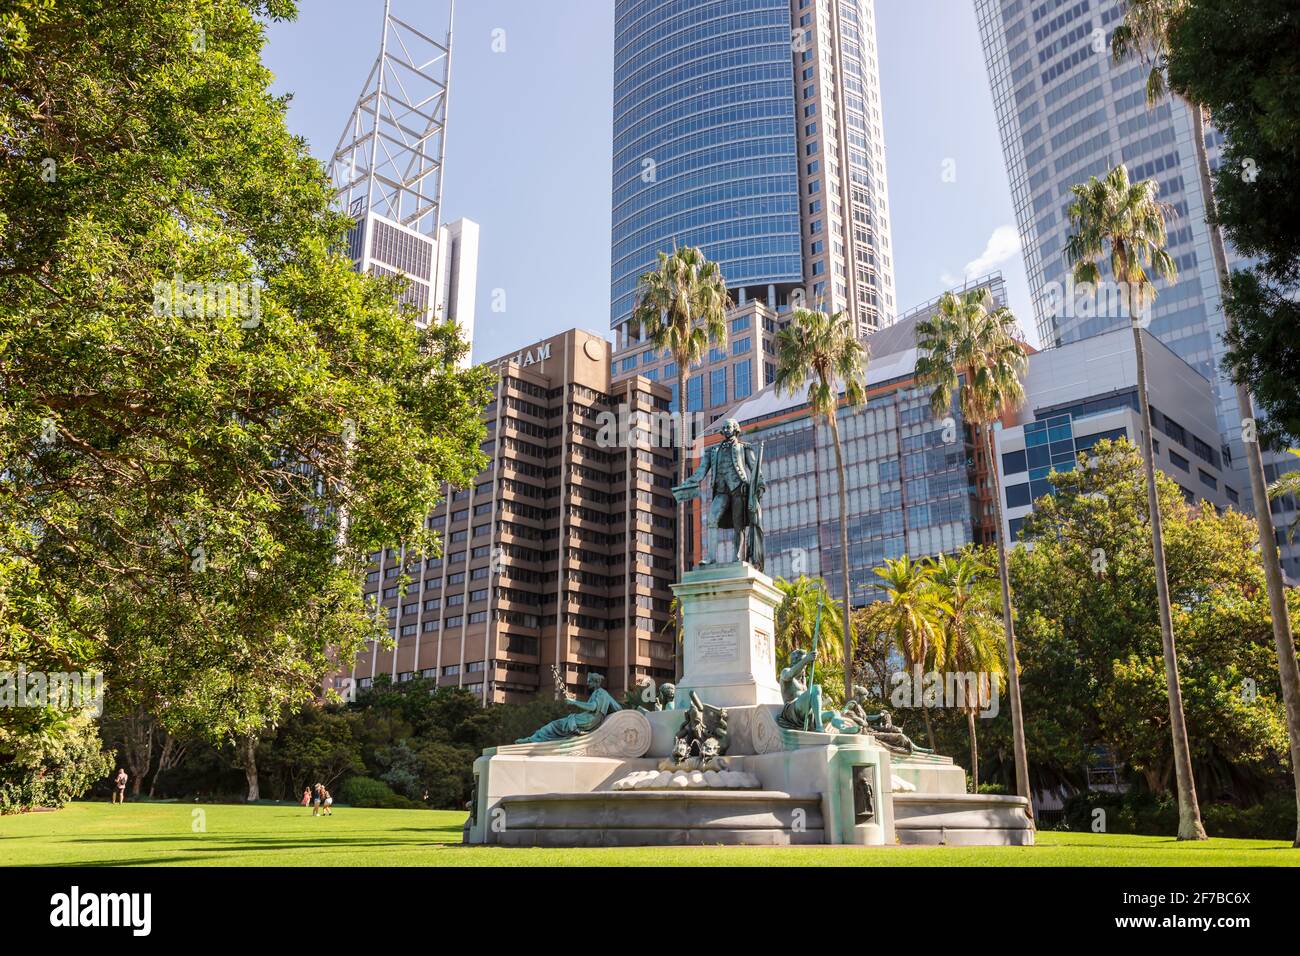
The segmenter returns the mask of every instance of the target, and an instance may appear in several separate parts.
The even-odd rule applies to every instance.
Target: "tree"
[[[999,646],[1001,635],[998,595],[992,580],[992,570],[969,547],[955,555],[940,555],[930,561],[929,586],[935,593],[941,616],[939,622],[943,647],[942,657],[950,671],[963,675],[975,674],[975,688],[966,681],[955,682],[962,698],[956,702],[966,716],[970,748],[971,772],[971,793],[979,793],[979,765],[976,718],[983,704],[1001,684],[1005,669]]]
[[[891,676],[897,672],[897,652],[892,634],[888,630],[888,623],[881,620],[880,610],[888,607],[884,602],[876,601],[854,610],[851,618],[855,644],[854,667],[854,681],[867,689],[870,699],[883,708],[889,699],[891,690]]]
[[[1159,185],[1154,179],[1130,184],[1126,167],[1122,163],[1112,169],[1102,181],[1092,176],[1088,183],[1073,186],[1068,216],[1075,231],[1067,238],[1066,257],[1073,267],[1075,281],[1095,285],[1100,279],[1099,260],[1108,248],[1111,273],[1127,290],[1136,359],[1137,383],[1142,423],[1141,448],[1145,470],[1170,717],[1177,776],[1181,840],[1205,839],[1192,773],[1167,582],[1166,559],[1155,474],[1141,318],[1154,296],[1154,287],[1144,267],[1151,266],[1158,275],[1172,281],[1176,278],[1176,268],[1166,249],[1165,210],[1158,198]]]
[[[776,614],[774,646],[778,673],[785,665],[791,651],[797,648],[812,650],[815,631],[817,636],[816,674],[820,676],[826,700],[830,704],[842,704],[841,689],[845,682],[842,678],[843,658],[835,651],[842,643],[840,608],[822,579],[802,575],[793,581],[778,579],[774,582],[783,595]]]
[[[1013,581],[1024,612],[1020,624],[1025,692],[1038,775],[1084,786],[1084,769],[1100,749],[1110,753],[1157,794],[1168,793],[1175,762],[1163,658],[1163,636],[1156,594],[1156,576],[1143,459],[1134,444],[1099,440],[1073,470],[1049,475],[1053,493],[1038,500],[1010,557]],[[1197,786],[1239,803],[1278,786],[1287,746],[1284,710],[1271,648],[1269,607],[1250,519],[1238,512],[1188,506],[1174,480],[1159,472],[1156,479],[1168,550],[1167,581],[1177,630],[1186,719]],[[1291,604],[1300,603],[1300,591],[1290,589]]]
[[[906,554],[898,559],[888,559],[875,571],[885,592],[885,599],[868,606],[870,628],[889,634],[902,657],[908,680],[915,682],[920,676],[918,672],[929,668],[937,670],[944,666],[947,652],[941,621],[943,614],[952,611],[942,603],[939,595],[931,585],[932,568],[924,562],[913,562]],[[933,750],[934,734],[927,706],[923,712],[930,744]]]
[[[1226,358],[1236,378],[1249,388],[1265,417],[1259,429],[1281,444],[1300,444],[1300,398],[1294,385],[1300,373],[1300,228],[1300,158],[1294,147],[1300,136],[1300,98],[1296,94],[1296,77],[1300,75],[1300,9],[1290,0],[1182,0],[1167,19],[1163,52],[1169,87],[1212,118],[1214,126],[1225,138],[1222,160],[1213,176],[1214,218],[1239,252],[1255,260],[1251,267],[1234,273],[1227,303],[1229,352]]]
[[[988,289],[974,289],[959,296],[945,292],[935,313],[917,324],[916,333],[919,355],[916,367],[917,381],[931,388],[931,412],[936,418],[950,415],[956,391],[957,406],[975,433],[977,453],[982,448],[987,458],[987,472],[991,488],[1000,583],[1004,638],[1007,650],[1007,674],[1010,696],[1017,793],[1026,799],[1032,817],[1032,795],[1029,778],[1015,637],[1014,614],[1007,564],[1007,545],[1003,531],[1002,494],[994,452],[993,425],[1005,414],[1019,407],[1025,401],[1022,380],[1028,367],[1024,347],[1016,338],[1015,315],[1005,307],[995,307]]]
[[[314,699],[323,673],[384,631],[363,604],[359,579],[369,553],[403,539],[433,553],[438,542],[422,525],[447,484],[467,486],[482,464],[480,410],[489,397],[487,373],[457,367],[468,346],[448,323],[417,330],[397,301],[402,282],[361,276],[340,253],[351,219],[331,211],[332,191],[322,167],[284,127],[285,100],[270,95],[271,76],[259,60],[265,30],[257,15],[293,16],[290,2],[127,0],[107,6],[87,0],[50,4],[25,0],[6,12],[6,40],[0,58],[0,457],[0,588],[17,614],[0,629],[0,659],[105,672],[111,695],[129,695],[170,731],[228,741],[260,734],[286,707]]]
[[[689,472],[688,453],[692,440],[688,426],[687,385],[692,365],[702,361],[711,345],[725,346],[727,341],[726,313],[731,303],[720,268],[697,248],[684,247],[671,253],[658,252],[658,268],[640,276],[636,303],[630,325],[646,334],[655,349],[669,349],[677,369],[677,381],[679,482],[684,482]],[[685,571],[686,505],[682,501],[678,504],[677,571],[679,580]],[[681,622],[679,609],[676,657],[676,673],[682,674]]]
[[[1300,680],[1264,471],[1258,427],[1246,429],[1254,417],[1254,407],[1248,387],[1249,375],[1235,374],[1237,403],[1243,419],[1243,444],[1273,617],[1274,638],[1287,699],[1298,815],[1300,811]],[[1147,83],[1147,100],[1149,107],[1163,98],[1167,90],[1166,66],[1171,56],[1171,34],[1197,5],[1190,0],[1129,0],[1123,20],[1112,35],[1112,50],[1117,63],[1136,50],[1150,66]],[[1198,86],[1189,76],[1179,90],[1192,121],[1192,142],[1202,193],[1209,215],[1209,233],[1221,298],[1227,304],[1236,299],[1228,266],[1227,246],[1216,213],[1216,198],[1206,140],[1205,106],[1189,90]],[[1260,284],[1258,272],[1252,271],[1250,278],[1242,281],[1240,302],[1246,316],[1254,316],[1263,296],[1277,297],[1277,290]],[[1293,255],[1290,262],[1266,257],[1264,270],[1300,292],[1300,255]],[[1257,14],[1291,17],[1293,40],[1300,40],[1300,17],[1293,5],[1285,10],[1270,3],[1267,10],[1251,11]],[[1275,19],[1268,37],[1255,37],[1271,57],[1281,36]],[[1238,308],[1228,307],[1229,341],[1237,341]],[[1259,159],[1248,154],[1235,169],[1258,169]],[[1181,34],[1182,41],[1200,44],[1195,26],[1193,32]],[[1287,143],[1294,173],[1294,135]],[[1197,25],[1222,30],[1222,24],[1209,21]],[[1229,183],[1225,189],[1235,197],[1239,183]],[[1237,179],[1252,182],[1259,177],[1249,172]],[[1273,329],[1284,310],[1274,307]],[[1293,378],[1286,387],[1288,398],[1295,394]],[[1241,231],[1258,236],[1258,229],[1247,226]],[[1204,73],[1207,65],[1200,60],[1195,73]],[[1271,111],[1282,104],[1265,102],[1264,108]],[[1241,362],[1240,350],[1229,358],[1230,362]],[[1300,847],[1300,818],[1294,845]],[[1228,13],[1217,4],[1211,4],[1217,14]],[[1300,246],[1292,244],[1292,253],[1300,253]],[[1231,32],[1221,38],[1232,44]],[[1300,121],[1291,130],[1300,135]],[[1293,322],[1290,328],[1293,334],[1300,325]],[[1260,93],[1252,90],[1255,106]],[[1298,65],[1292,49],[1291,66]],[[1256,65],[1268,67],[1279,65],[1270,62]]]
[[[822,418],[830,432],[835,455],[839,497],[838,520],[840,551],[844,690],[845,700],[852,696],[852,628],[850,623],[852,582],[847,532],[848,500],[843,452],[837,417],[841,392],[846,406],[861,406],[866,400],[867,348],[857,339],[855,326],[842,311],[831,314],[796,307],[787,326],[778,333],[776,342],[777,358],[775,385],[777,391],[794,395],[804,387],[812,416]]]

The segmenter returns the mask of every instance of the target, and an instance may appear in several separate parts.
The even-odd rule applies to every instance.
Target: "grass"
[[[531,849],[460,846],[464,812],[383,810],[338,808],[331,818],[313,818],[306,809],[292,806],[191,805],[175,803],[141,803],[116,806],[106,803],[75,803],[60,811],[0,817],[0,861],[7,865],[108,866],[157,865],[206,866],[567,866],[854,866],[1300,866],[1300,851],[1281,841],[1215,839],[1202,843],[1182,843],[1162,837],[1042,832],[1037,847],[887,848],[833,847],[748,848],[707,847],[588,849]]]

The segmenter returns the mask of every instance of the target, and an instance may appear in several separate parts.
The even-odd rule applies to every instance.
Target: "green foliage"
[[[1141,777],[1147,790],[1162,794],[1170,784],[1173,760],[1143,468],[1136,448],[1123,440],[1094,445],[1092,464],[1050,476],[1056,494],[1040,499],[1024,527],[1021,544],[1012,553],[1011,573],[1022,611],[1018,623],[1028,736],[1041,781],[1080,780],[1081,771],[1101,746]],[[1288,744],[1273,649],[1266,591],[1252,522],[1242,514],[1188,506],[1173,480],[1158,472],[1156,478],[1167,548],[1169,584],[1189,739],[1198,789],[1212,799],[1216,795],[1252,796],[1277,783],[1284,764]],[[1299,597],[1293,588],[1287,596],[1295,608]]]
[[[1094,823],[1104,823],[1104,832],[1118,834],[1165,835],[1177,829],[1178,809],[1175,801],[1167,795],[1153,795],[1146,791],[1134,790],[1124,794],[1094,791],[1075,795],[1065,801],[1063,822],[1058,829],[1080,832],[1093,832]],[[1211,837],[1290,840],[1296,829],[1296,804],[1291,794],[1275,794],[1251,806],[1242,807],[1227,803],[1208,803],[1200,807],[1206,831]]]
[[[777,674],[787,665],[790,653],[797,648],[811,651],[818,618],[819,601],[821,606],[814,680],[822,685],[825,700],[834,707],[843,703],[844,667],[841,651],[843,636],[841,605],[829,593],[822,579],[801,575],[793,581],[776,579],[775,584],[782,593],[782,600],[777,609],[775,644]]]
[[[387,783],[367,777],[355,776],[348,779],[340,788],[336,802],[352,807],[390,809],[413,809],[413,801],[394,793]]]
[[[1282,444],[1300,444],[1300,394],[1295,387],[1300,366],[1300,161],[1300,9],[1292,0],[1183,0],[1168,27],[1167,63],[1170,88],[1206,109],[1226,141],[1221,164],[1214,175],[1216,218],[1237,250],[1259,261],[1250,269],[1234,274],[1227,308],[1229,323],[1227,360],[1236,376],[1247,384],[1266,419],[1262,432]]]
[[[6,9],[0,59],[0,471],[0,660],[62,670],[102,670],[117,711],[143,709],[175,733],[205,734],[213,744],[261,731],[283,712],[311,702],[325,670],[383,632],[364,606],[357,583],[368,553],[397,541],[433,553],[439,544],[422,526],[446,482],[465,486],[482,465],[480,410],[489,397],[487,373],[457,367],[468,346],[448,323],[419,332],[397,302],[398,282],[360,276],[340,253],[350,220],[331,211],[331,188],[319,164],[284,126],[285,100],[270,95],[271,75],[260,62],[265,26],[258,15],[293,16],[293,3],[225,0],[72,0],[49,4],[25,0]],[[195,308],[172,296],[174,280],[201,294]]]
[[[789,322],[776,336],[777,366],[774,380],[777,391],[793,396],[806,389],[808,403],[813,413],[821,417],[834,429],[833,419],[842,395],[847,406],[863,405],[866,398],[867,349],[858,338],[852,321],[843,311],[832,314],[797,307],[791,314]]]
[[[937,418],[948,416],[955,391],[958,407],[967,422],[978,427],[990,424],[1005,412],[1019,407],[1024,402],[1023,381],[1027,368],[1025,349],[1017,339],[1015,316],[1007,307],[996,307],[988,288],[979,288],[958,296],[950,292],[943,295],[934,314],[918,322],[915,330],[918,352],[916,371],[918,384],[931,389],[931,412]]]
[[[472,764],[484,748],[512,742],[568,710],[564,703],[541,697],[523,704],[481,706],[478,696],[454,687],[438,688],[433,681],[421,679],[395,684],[382,677],[350,705],[311,705],[282,719],[275,729],[261,736],[256,755],[262,793],[270,799],[298,801],[304,787],[320,782],[333,790],[360,776],[386,787],[392,799],[366,806],[463,808],[472,788]],[[211,796],[237,799],[244,779],[233,747],[211,747],[197,740],[177,767],[158,773],[156,789],[159,796],[185,798]],[[110,745],[120,745],[123,731],[117,722],[107,724]]]
[[[1158,200],[1160,185],[1154,178],[1131,184],[1126,166],[1121,163],[1113,168],[1100,180],[1094,176],[1087,183],[1071,186],[1073,199],[1067,210],[1073,231],[1067,239],[1065,254],[1077,282],[1096,284],[1102,278],[1098,262],[1108,251],[1110,271],[1116,282],[1125,283],[1129,292],[1128,307],[1132,318],[1137,318],[1155,297],[1154,286],[1146,270],[1149,266],[1158,276],[1173,282],[1177,276],[1176,265],[1166,249],[1166,204]]]
[[[59,719],[42,727],[39,732],[24,732],[20,736],[0,725],[0,815],[40,808],[60,808],[70,800],[83,794],[95,781],[111,772],[112,766],[110,756],[102,750],[98,732],[92,720],[84,716]]]
[[[727,341],[726,309],[731,305],[725,281],[717,264],[707,259],[697,247],[683,247],[670,253],[658,252],[658,267],[640,277],[632,325],[644,331],[656,349],[668,349],[677,363],[680,375],[685,376],[691,364],[702,360],[711,343],[721,348]]]

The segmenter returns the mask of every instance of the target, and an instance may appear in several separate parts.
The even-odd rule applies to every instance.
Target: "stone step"
[[[493,808],[488,841],[517,846],[609,846],[715,844],[778,845],[823,843],[825,838],[819,795],[797,795],[776,791],[708,791],[686,792],[680,791],[607,791],[506,796]]]
[[[957,794],[896,793],[893,797],[894,824],[898,842],[904,845],[1033,845],[1034,830],[1026,812],[1028,801],[1020,796]]]

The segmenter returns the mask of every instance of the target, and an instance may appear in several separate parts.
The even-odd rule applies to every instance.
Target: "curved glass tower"
[[[804,280],[800,250],[800,204],[789,0],[619,0],[616,5],[614,107],[611,325],[617,326],[631,313],[638,277],[653,267],[658,251],[684,245],[699,246],[721,267],[731,289],[797,286]]]

